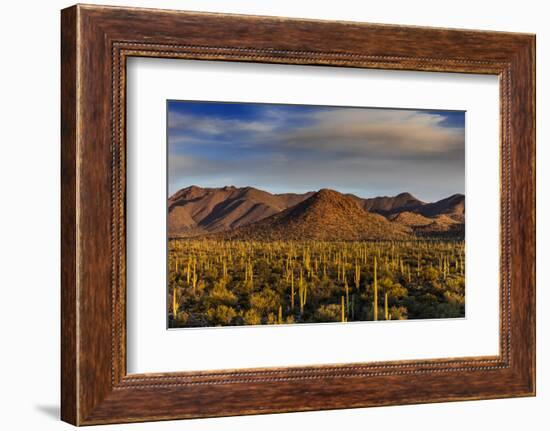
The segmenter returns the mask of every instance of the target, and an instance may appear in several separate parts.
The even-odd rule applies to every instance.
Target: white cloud
[[[411,156],[415,157],[436,156],[448,157],[450,152],[464,152],[464,130],[460,128],[443,127],[444,116],[420,111],[390,110],[340,109],[335,110],[317,112],[313,114],[314,123],[308,126],[291,130],[283,136],[286,146],[296,149],[346,153],[358,156]]]
[[[212,117],[205,117],[189,114],[185,114],[177,112],[169,112],[168,119],[168,128],[172,131],[207,134],[214,135],[225,134],[239,132],[261,132],[263,133],[272,131],[276,126],[274,122],[258,121],[252,121],[229,119],[224,119]]]

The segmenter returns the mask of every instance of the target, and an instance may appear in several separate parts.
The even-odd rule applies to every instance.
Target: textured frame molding
[[[532,35],[349,23],[77,5],[62,12],[62,419],[76,425],[337,408],[535,395],[535,292],[534,72],[535,40]],[[125,245],[126,59],[131,56],[412,70],[494,74],[500,76],[501,133],[501,211],[500,352],[498,356],[277,368],[127,375],[125,341]]]

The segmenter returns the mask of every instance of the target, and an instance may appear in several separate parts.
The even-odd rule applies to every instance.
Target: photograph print
[[[168,328],[334,323],[422,319],[465,318],[465,111],[455,111],[168,100],[167,105],[168,180],[167,213],[168,256],[167,311]]]

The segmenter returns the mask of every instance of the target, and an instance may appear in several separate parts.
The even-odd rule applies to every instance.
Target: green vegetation
[[[429,240],[360,242],[284,241],[269,242],[199,239],[175,239],[169,241],[169,327],[193,327],[246,325],[417,319],[464,317],[464,241]]]

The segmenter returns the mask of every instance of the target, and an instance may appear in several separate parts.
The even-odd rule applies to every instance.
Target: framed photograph
[[[402,320],[465,317],[465,203],[464,188],[465,112],[303,105],[286,105],[169,100],[168,105],[168,232],[169,328]],[[405,191],[387,197],[404,183],[432,201],[428,203]]]
[[[528,396],[535,395],[535,35],[80,5],[62,10],[62,420],[82,425]]]

